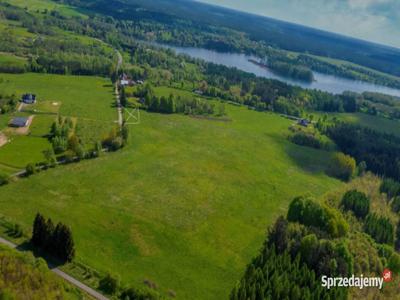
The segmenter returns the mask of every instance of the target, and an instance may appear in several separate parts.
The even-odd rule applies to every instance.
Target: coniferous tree
[[[46,222],[43,216],[39,213],[37,213],[34,221],[33,228],[32,236],[31,240],[32,244],[36,247],[42,247],[45,241],[45,230]]]
[[[53,236],[55,228],[54,224],[50,218],[46,221],[45,225],[44,232],[45,241],[44,239],[43,247],[46,251],[51,252],[53,251],[54,245]]]
[[[70,228],[65,225],[61,223],[59,223],[55,232],[54,240],[56,244],[56,252],[54,253],[57,257],[63,261],[69,262],[72,261],[75,256],[75,248],[71,230],[70,229]]]

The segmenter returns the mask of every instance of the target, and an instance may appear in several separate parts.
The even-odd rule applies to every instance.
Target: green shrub
[[[99,283],[99,288],[106,293],[112,295],[116,294],[120,286],[120,279],[117,277],[110,275],[112,274],[108,274],[102,278]]]
[[[349,226],[341,214],[337,211],[331,208],[321,205],[309,198],[297,197],[290,204],[287,216],[288,221],[293,222],[298,222],[304,225],[309,226],[315,227],[325,231],[334,237],[338,237],[346,235],[348,231]]]
[[[399,274],[400,272],[400,256],[399,254],[394,252],[390,257],[388,261],[388,266],[391,271],[397,274]]]
[[[365,232],[369,234],[376,242],[384,244],[392,245],[394,241],[394,226],[388,218],[376,215],[377,214],[370,214],[366,219],[364,227]]]
[[[343,197],[341,203],[344,209],[348,211],[352,211],[356,217],[363,219],[368,215],[370,208],[370,201],[368,197],[363,193],[356,190],[352,190],[347,192],[346,192]]]
[[[349,181],[354,175],[356,170],[356,161],[350,156],[346,155],[342,153],[335,153],[332,158],[328,173],[332,176],[345,181]]]
[[[391,204],[391,208],[393,212],[397,213],[400,212],[400,196],[396,196],[393,200]]]
[[[400,183],[390,178],[388,178],[383,180],[380,186],[380,192],[382,193],[386,193],[388,198],[390,199],[397,196],[400,196]]]
[[[123,300],[155,300],[160,299],[159,295],[156,293],[151,291],[145,290],[147,291],[137,289],[135,288],[128,288],[121,292],[120,299]]]
[[[35,165],[31,163],[27,165],[26,168],[26,175],[29,176],[34,174],[37,173],[37,169]]]
[[[0,186],[5,185],[9,183],[9,179],[8,176],[7,176],[4,174],[0,174]]]
[[[314,135],[300,131],[301,132],[297,132],[289,138],[294,143],[301,146],[305,146],[314,148],[319,149],[323,147],[323,144],[319,138]]]

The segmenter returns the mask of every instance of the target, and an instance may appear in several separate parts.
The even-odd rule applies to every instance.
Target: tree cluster
[[[328,171],[328,173],[332,176],[345,181],[349,181],[355,174],[356,170],[356,163],[355,159],[350,156],[343,153],[338,152],[333,154]]]
[[[337,122],[327,128],[327,134],[337,145],[343,152],[353,157],[359,162],[365,161],[367,169],[376,174],[397,180],[400,180],[400,164],[396,163],[400,160],[400,138],[393,135],[378,132],[369,128],[342,122]]]
[[[347,192],[346,192],[343,197],[341,203],[341,204],[346,211],[352,211],[357,218],[363,219],[369,214],[370,208],[370,200],[365,193],[357,191],[358,190],[351,190]]]
[[[400,196],[400,183],[390,178],[384,178],[380,186],[380,192],[382,193],[386,193],[386,194],[389,200],[395,197]]]
[[[15,95],[4,95],[0,94],[0,114],[4,114],[7,113],[12,112],[15,110],[18,103],[18,102]]]
[[[248,266],[244,275],[231,292],[230,300],[261,299],[345,299],[347,295],[347,289],[334,288],[329,290],[321,287],[320,276],[324,275],[331,276],[347,276],[352,273],[353,263],[351,255],[345,243],[321,238],[319,233],[312,227],[292,223],[280,216],[274,225],[269,231],[267,238],[261,251]],[[292,203],[297,202],[296,198]]]
[[[75,256],[75,250],[74,241],[72,235],[71,229],[63,223],[59,223],[55,226],[50,218],[46,220],[42,215],[38,213],[35,218],[33,225],[33,229],[31,241],[34,246],[45,251],[55,257],[64,262],[71,262]]]
[[[302,146],[305,146],[317,149],[320,149],[324,147],[324,144],[319,137],[318,137],[314,134],[308,133],[301,131],[299,131],[291,135],[289,139],[295,144]]]
[[[123,124],[122,127],[116,126],[111,129],[108,135],[103,138],[102,142],[102,146],[110,151],[116,151],[122,148],[128,143],[129,135],[129,130],[126,124]]]
[[[384,243],[389,245],[393,245],[394,239],[394,227],[389,218],[384,217],[373,214],[369,214],[366,219],[364,224],[364,228],[365,232],[372,236],[376,242],[380,243]]]
[[[301,197],[296,197],[291,203],[287,215],[287,220],[290,222],[297,222],[306,226],[314,227],[326,232],[332,236],[335,237],[345,236],[349,230],[349,226],[341,214],[329,207],[321,205],[309,198]]]

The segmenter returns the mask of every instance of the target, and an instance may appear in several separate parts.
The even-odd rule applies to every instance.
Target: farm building
[[[122,74],[120,80],[120,85],[123,86],[133,86],[135,84],[129,76],[125,74]]]
[[[29,118],[27,117],[16,117],[12,119],[9,124],[10,127],[19,127],[17,128],[25,127],[29,125]]]
[[[32,94],[24,94],[22,97],[22,102],[26,104],[34,104],[36,101],[36,95]]]
[[[306,119],[300,119],[298,122],[299,125],[306,127],[308,127],[308,126],[310,123],[311,122]]]

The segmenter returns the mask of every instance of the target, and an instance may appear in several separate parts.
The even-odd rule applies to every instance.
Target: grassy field
[[[38,99],[38,103],[31,107],[26,107],[24,110],[31,113],[37,112],[41,114],[48,114],[47,118],[42,116],[38,119],[47,127],[52,123],[48,123],[52,116],[58,112],[63,116],[78,117],[78,124],[82,123],[82,127],[88,127],[87,123],[96,124],[90,127],[102,128],[102,131],[88,130],[84,133],[88,140],[98,139],[111,128],[114,121],[117,117],[115,108],[113,107],[114,103],[113,89],[108,80],[99,77],[69,76],[52,75],[28,73],[23,75],[0,74],[0,90],[6,93],[14,93],[19,96],[27,92],[36,94]],[[34,121],[33,129],[38,128]],[[44,131],[39,129],[40,133],[44,133]]]
[[[43,155],[42,153],[44,150],[51,149],[51,145],[47,139],[34,137],[20,136],[16,136],[10,139],[12,141],[0,148],[0,163],[7,166],[23,169],[29,163],[33,163],[43,161]]]
[[[42,11],[46,10],[52,11],[50,10],[55,10],[61,13],[66,16],[74,16],[87,17],[76,10],[69,6],[54,2],[55,1],[45,0],[29,0],[29,5],[27,5],[27,0],[6,0],[3,2],[7,2],[13,5],[22,7],[23,8],[27,7],[29,12],[36,12],[37,10]]]
[[[16,94],[18,97],[27,92],[37,94],[38,104],[25,106],[22,113],[0,115],[0,129],[4,129],[13,115],[35,115],[28,136],[13,136],[11,142],[0,148],[0,163],[3,167],[3,171],[8,174],[16,168],[23,168],[29,163],[43,162],[43,150],[50,149],[51,145],[46,137],[58,112],[63,116],[69,116],[77,119],[79,133],[85,145],[92,146],[94,142],[99,140],[110,130],[116,117],[116,111],[113,105],[114,97],[108,79],[94,77],[64,76],[27,73],[19,75],[5,74],[0,74],[0,91],[6,94]]]
[[[320,195],[342,184],[325,175],[324,170],[328,160],[328,153],[294,145],[286,140],[287,129],[291,122],[276,115],[251,111],[242,107],[228,106],[227,110],[232,122],[224,122],[200,120],[181,115],[164,115],[142,112],[142,124],[131,127],[130,145],[122,151],[104,156],[98,159],[56,168],[1,188],[0,209],[3,214],[20,223],[28,230],[37,211],[71,225],[75,236],[78,259],[103,272],[109,271],[120,274],[125,284],[142,285],[144,278],[155,282],[161,291],[175,290],[178,299],[225,299],[250,259],[256,254],[263,241],[266,228],[279,214],[285,213],[288,203],[294,196],[306,193]]]
[[[113,121],[116,117],[116,113],[112,106],[114,102],[113,91],[111,84],[109,80],[97,77],[81,76],[68,76],[29,73],[21,75],[5,74],[0,74],[0,89],[6,93],[13,93],[20,95],[28,92],[36,94],[39,102],[43,101],[60,102],[60,114],[64,116],[72,116],[80,118],[104,121]]]

